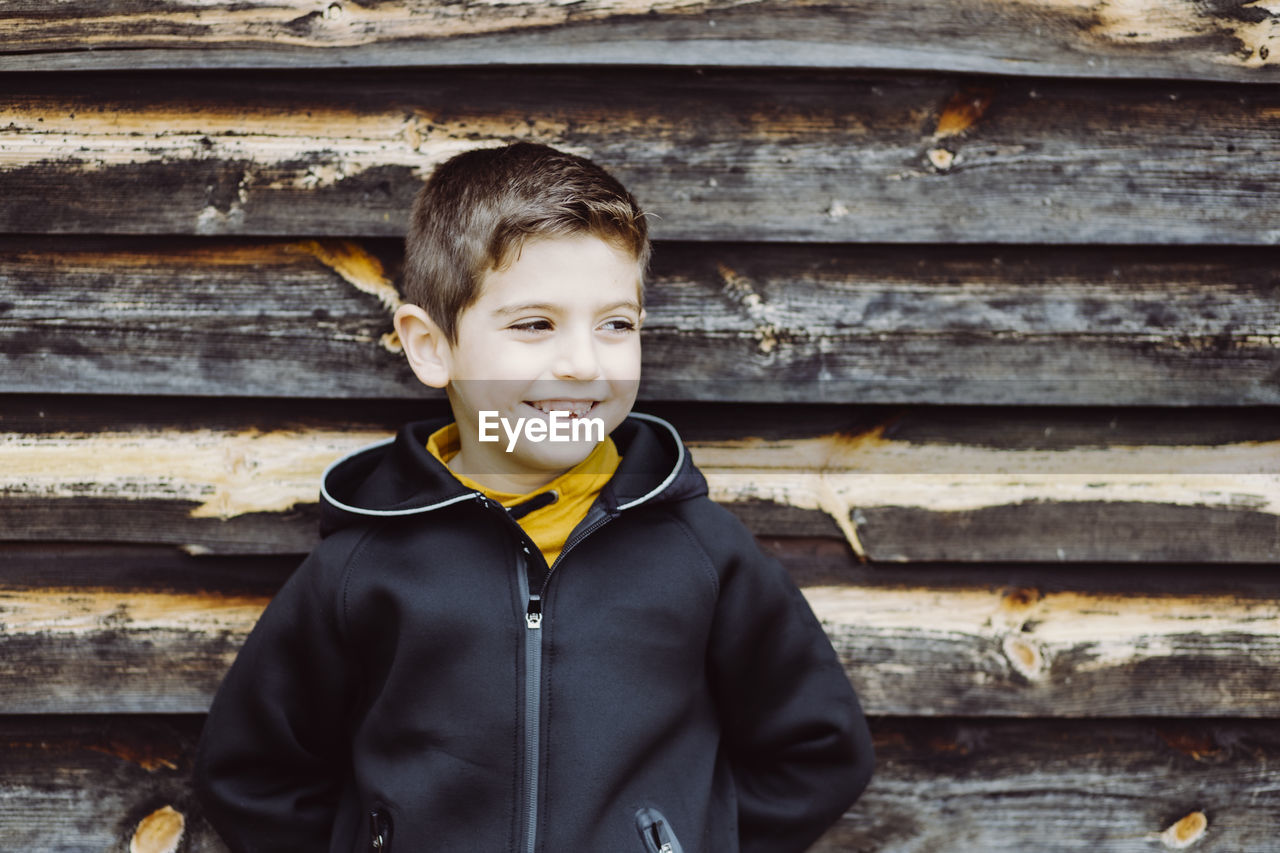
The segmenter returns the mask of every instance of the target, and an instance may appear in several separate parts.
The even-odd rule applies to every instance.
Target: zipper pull
[[[651,853],[683,853],[683,849],[671,828],[662,814],[655,809],[646,807],[639,810],[636,815],[637,827],[645,847]]]
[[[526,624],[529,629],[540,629],[542,618],[540,597],[536,595],[531,594],[526,615]]]
[[[375,809],[370,812],[370,841],[372,850],[378,853],[385,853],[389,850],[390,836],[390,819],[388,814],[380,809]]]

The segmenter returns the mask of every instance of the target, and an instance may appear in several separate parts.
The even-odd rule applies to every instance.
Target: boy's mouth
[[[546,414],[550,414],[555,411],[563,412],[574,418],[584,417],[596,408],[599,402],[594,400],[541,400],[537,401],[522,401],[526,404]]]

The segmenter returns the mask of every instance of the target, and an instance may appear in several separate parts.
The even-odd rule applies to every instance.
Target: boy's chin
[[[585,460],[598,445],[597,442],[582,441],[578,442],[548,442],[535,445],[524,442],[516,446],[511,455],[517,458],[511,459],[520,469],[531,472],[535,470],[546,475],[562,473]]]

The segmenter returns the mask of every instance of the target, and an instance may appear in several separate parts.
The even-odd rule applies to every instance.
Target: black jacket
[[[275,596],[232,665],[212,705],[197,753],[196,784],[208,818],[234,851],[392,851],[407,853],[682,853],[797,853],[807,848],[860,794],[872,775],[873,755],[865,717],[832,646],[797,587],[733,515],[707,498],[706,484],[670,423],[634,413],[613,434],[623,461],[550,570],[511,512],[460,484],[424,447],[428,435],[448,421],[410,423],[393,439],[341,458],[324,473],[322,541]]]

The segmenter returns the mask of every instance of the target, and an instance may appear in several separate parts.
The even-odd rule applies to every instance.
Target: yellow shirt
[[[517,521],[541,551],[548,565],[552,565],[562,549],[570,533],[583,518],[603,487],[613,475],[621,459],[612,437],[606,437],[585,459],[544,486],[526,494],[518,494],[493,490],[455,471],[454,475],[463,485],[476,490],[505,507],[511,507],[544,492],[553,491],[559,496],[556,501],[527,513]],[[427,442],[426,449],[445,465],[461,450],[456,421],[432,433]]]

